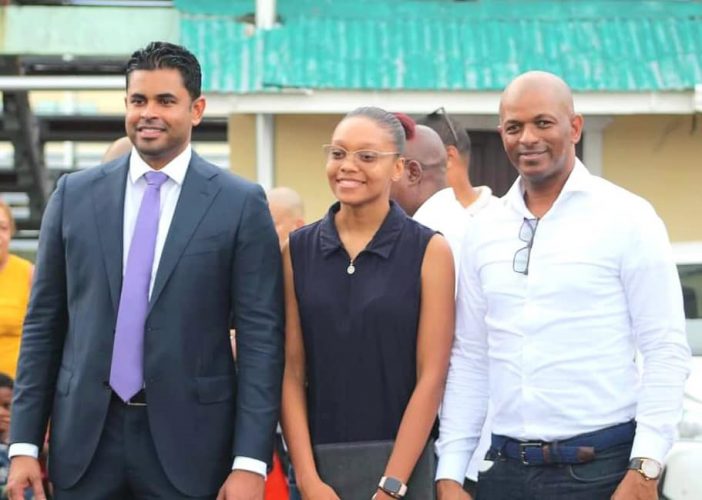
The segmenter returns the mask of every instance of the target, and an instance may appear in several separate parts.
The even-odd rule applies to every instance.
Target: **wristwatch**
[[[407,485],[401,481],[392,477],[382,476],[378,485],[378,488],[392,497],[398,499],[402,499],[407,491]]]
[[[646,480],[656,480],[660,477],[662,470],[661,464],[655,460],[647,458],[636,458],[632,458],[627,469],[635,470],[641,474]]]

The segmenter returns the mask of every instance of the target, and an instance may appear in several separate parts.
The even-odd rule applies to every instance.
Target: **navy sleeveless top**
[[[395,439],[404,412],[416,384],[416,353],[421,293],[421,267],[428,242],[435,232],[411,219],[392,201],[390,210],[374,237],[353,262],[353,269],[349,269],[350,259],[340,240],[333,218],[341,206],[335,203],[324,218],[292,233],[289,240],[294,280],[306,356],[308,417],[313,444],[384,440]]]

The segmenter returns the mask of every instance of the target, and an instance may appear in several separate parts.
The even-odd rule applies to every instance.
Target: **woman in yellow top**
[[[9,253],[9,243],[15,232],[15,225],[10,208],[4,201],[0,200],[0,371],[14,378],[17,366],[23,322],[28,303],[33,269],[33,265],[28,261]]]

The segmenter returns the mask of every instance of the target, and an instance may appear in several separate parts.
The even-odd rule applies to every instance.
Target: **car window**
[[[694,355],[702,355],[702,264],[679,264],[678,269],[682,286],[684,305],[687,327],[687,333],[689,342]]]

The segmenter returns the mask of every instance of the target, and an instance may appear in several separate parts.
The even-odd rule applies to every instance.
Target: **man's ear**
[[[450,169],[455,166],[460,157],[460,154],[456,146],[452,145],[446,145],[447,159],[447,169]]]
[[[409,159],[405,161],[405,170],[407,174],[407,178],[410,185],[419,183],[423,176],[423,170],[421,164],[415,160]]]

